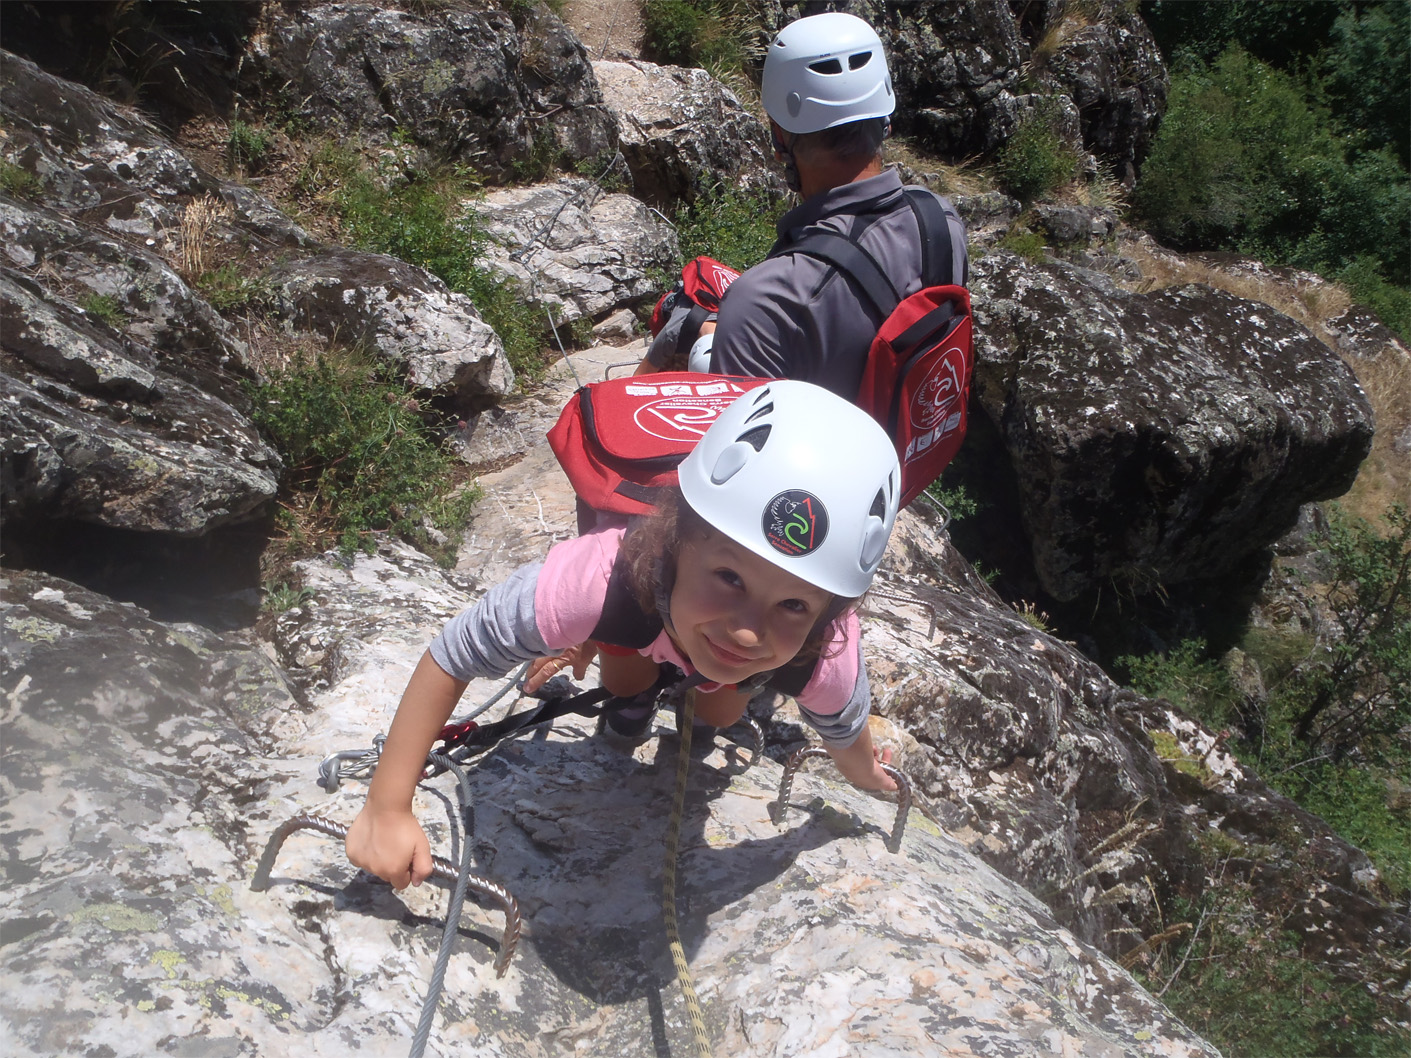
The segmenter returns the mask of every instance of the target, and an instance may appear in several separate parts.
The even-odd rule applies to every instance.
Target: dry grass
[[[1339,347],[1326,324],[1352,306],[1352,298],[1341,285],[1304,272],[1271,270],[1255,265],[1226,268],[1164,251],[1144,241],[1123,243],[1122,255],[1136,263],[1144,275],[1141,281],[1124,285],[1139,293],[1190,283],[1201,283],[1271,307],[1301,323],[1333,350]],[[1394,441],[1411,426],[1411,354],[1397,342],[1388,342],[1375,357],[1340,355],[1360,383],[1372,407],[1376,425],[1372,449],[1349,492],[1339,500],[1350,512],[1378,524],[1392,502],[1406,503],[1411,493],[1411,452],[1397,452]]]
[[[995,190],[994,181],[970,162],[949,164],[927,153],[909,137],[892,137],[885,141],[883,149],[883,162],[900,164],[919,174],[934,174],[936,179],[931,185],[931,191],[949,195],[973,195]]]
[[[231,214],[229,207],[209,194],[191,200],[183,210],[181,230],[182,275],[189,282],[193,282],[207,271],[205,256],[207,245],[212,226],[216,221],[229,218]]]

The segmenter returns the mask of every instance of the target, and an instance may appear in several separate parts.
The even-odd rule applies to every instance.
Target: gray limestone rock
[[[49,519],[69,518],[115,528],[195,535],[254,516],[275,494],[280,460],[237,408],[177,375],[172,362],[130,333],[122,333],[19,271],[0,267],[0,423],[4,437],[0,441],[0,506],[11,530],[42,525]],[[214,364],[204,371],[183,373],[200,378],[219,377],[228,391],[232,381]]]
[[[438,277],[391,256],[338,248],[274,265],[267,274],[280,302],[274,312],[298,328],[321,334],[329,339],[359,345],[405,367],[408,381],[418,387],[448,391],[459,406],[481,406],[511,391],[515,378],[498,335],[484,322],[468,297],[450,290]]]
[[[548,10],[533,12],[531,31],[522,35],[509,14],[499,10],[444,9],[431,15],[359,3],[272,8],[261,32],[252,38],[246,66],[246,87],[272,104],[284,99],[287,109],[314,126],[385,138],[407,136],[431,158],[460,160],[495,179],[513,177],[517,166],[529,165],[545,132],[571,163],[614,151],[616,131],[611,115],[604,109],[582,46]]]
[[[691,202],[703,191],[717,185],[782,199],[787,190],[772,164],[772,151],[766,126],[742,106],[735,94],[703,70],[659,66],[638,60],[628,62],[596,61],[593,66],[606,103],[618,115],[620,148],[630,168],[637,195],[662,208],[680,201]]]
[[[1339,495],[1349,486],[1372,441],[1372,412],[1356,380],[1337,356],[1300,325],[1270,308],[1197,284],[1140,296],[1126,293],[1099,274],[1057,263],[1035,265],[1003,251],[975,261],[972,271],[977,327],[975,391],[981,406],[1001,432],[1019,485],[1024,522],[1042,584],[1055,598],[1068,600],[1106,585],[1136,591],[1228,571],[1242,557],[1271,543],[1291,526],[1302,503]]]
[[[45,575],[9,575],[3,595],[7,684],[5,915],[6,1033],[13,1054],[81,1053],[99,1046],[115,1058],[156,1053],[269,1054],[400,1053],[408,1044],[438,944],[445,897],[430,887],[397,893],[348,868],[336,843],[300,833],[279,851],[268,893],[250,893],[245,883],[266,836],[296,811],[349,820],[365,788],[349,778],[328,794],[314,786],[315,765],[327,753],[371,744],[433,627],[470,598],[422,556],[392,545],[348,564],[316,560],[303,564],[316,599],[306,610],[342,639],[344,662],[300,709],[263,653],[192,626],[169,626]],[[1102,955],[1058,926],[1041,903],[997,875],[916,812],[895,855],[885,849],[895,810],[810,769],[798,777],[778,824],[770,820],[780,769],[722,741],[690,763],[676,906],[708,1029],[720,1053],[760,1056],[815,1054],[819,1045],[918,1055],[1059,1053],[1206,1056],[1215,1054]],[[676,741],[666,736],[625,752],[570,717],[549,735],[506,742],[472,767],[475,869],[514,892],[525,915],[524,939],[504,979],[492,974],[501,916],[467,903],[429,1053],[652,1055],[689,1046],[660,916],[663,838],[676,772]],[[448,853],[451,784],[427,782],[415,804],[437,849]],[[466,703],[484,699],[496,683],[476,680]],[[367,619],[355,628],[338,620],[349,610]]]
[[[675,231],[640,200],[621,193],[606,193],[595,183],[577,178],[565,178],[555,183],[493,191],[467,205],[480,219],[491,238],[483,263],[521,291],[525,298],[551,308],[556,322],[600,318],[620,307],[629,306],[659,294],[659,275],[675,266],[679,252]]]

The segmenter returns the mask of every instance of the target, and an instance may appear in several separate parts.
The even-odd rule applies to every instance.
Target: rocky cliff
[[[299,812],[351,820],[362,783],[318,789],[318,762],[385,731],[406,676],[438,624],[572,529],[571,497],[541,438],[575,383],[640,356],[640,347],[598,347],[559,364],[542,384],[518,388],[498,337],[468,300],[420,267],[328,241],[249,184],[183,146],[146,114],[7,52],[0,56],[0,156],[15,178],[1,195],[0,494],[6,526],[3,780],[5,1036],[15,1054],[399,1053],[407,1047],[438,944],[446,898],[431,887],[400,894],[350,869],[328,839],[296,834],[280,854],[268,893],[247,889],[260,849],[279,823]],[[751,704],[770,744],[764,758],[723,738],[693,762],[678,895],[688,953],[719,1054],[1214,1054],[1126,973],[1172,928],[1171,900],[1205,885],[1203,849],[1215,840],[1322,963],[1392,990],[1411,924],[1385,901],[1368,858],[1251,775],[1201,725],[1113,683],[1096,663],[1001,602],[925,510],[905,513],[864,625],[878,735],[892,744],[918,795],[899,852],[886,849],[893,806],[855,793],[814,763],[775,823],[779,760],[804,734],[782,700]],[[1034,577],[1056,599],[1210,575],[1279,540],[1307,503],[1345,490],[1374,437],[1367,398],[1339,356],[1288,316],[1203,285],[1133,292],[1134,262],[1113,249],[1117,218],[1104,210],[1044,207],[1038,215],[1064,256],[1037,262],[994,247],[1019,205],[992,194],[958,199],[972,229],[979,351],[972,445],[1011,492]],[[484,262],[507,288],[559,321],[597,321],[643,305],[678,245],[657,211],[721,179],[777,194],[758,120],[734,93],[700,72],[590,61],[570,31],[544,8],[510,14],[463,4],[448,13],[335,4],[254,6],[240,46],[205,72],[210,99],[265,100],[305,125],[365,135],[405,165],[440,155],[507,177],[551,140],[576,173],[491,191],[467,204],[493,241]],[[691,1036],[660,931],[661,839],[676,761],[671,731],[626,754],[568,720],[488,753],[472,771],[475,869],[514,892],[525,914],[524,939],[504,978],[494,976],[499,912],[467,906],[431,1053],[683,1054]],[[249,317],[218,312],[196,284],[205,256],[239,260],[265,290],[260,324],[311,342],[359,344],[464,419],[462,453],[484,490],[452,572],[390,538],[373,555],[305,557],[294,570],[299,604],[251,627],[258,572],[244,550],[264,539],[281,461],[254,428],[245,384],[268,368]],[[1024,104],[1018,78],[1037,30],[999,3],[882,11],[915,127],[957,154],[1001,143]],[[1140,160],[1164,81],[1156,73],[1139,19],[1065,37],[1043,74],[1074,100],[1086,149],[1117,164]],[[451,782],[426,783],[419,805],[446,857],[458,860]],[[131,604],[156,580],[208,597],[182,621]],[[96,553],[56,554],[79,528]]]

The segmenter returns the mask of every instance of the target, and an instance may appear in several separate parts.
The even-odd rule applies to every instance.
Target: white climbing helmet
[[[692,372],[709,373],[711,369],[711,351],[714,339],[714,332],[699,336],[691,347],[688,356],[688,370]]]
[[[723,411],[679,467],[679,485],[686,501],[705,521],[745,548],[807,582],[837,596],[855,597],[865,593],[884,553],[898,510],[901,472],[893,443],[884,430],[863,410],[826,389],[801,381],[781,379],[747,392]]]
[[[782,29],[767,51],[762,78],[762,95],[766,112],[782,129],[795,134],[810,133],[860,119],[889,117],[895,109],[895,98],[880,38],[870,25],[853,15],[836,11],[798,19]]]

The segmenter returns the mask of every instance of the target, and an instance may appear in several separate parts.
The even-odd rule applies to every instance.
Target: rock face
[[[1345,492],[1372,443],[1371,409],[1348,368],[1299,324],[1266,307],[1197,284],[1143,296],[1128,294],[1097,273],[1057,263],[1035,265],[1002,251],[976,261],[971,271],[977,322],[976,398],[1000,433],[1018,479],[1022,512],[1040,582],[1055,599],[1070,600],[1107,584],[1138,591],[1231,570],[1240,558],[1271,543],[1291,527],[1302,504]]]
[[[384,137],[405,133],[435,158],[460,160],[498,180],[512,176],[518,166],[529,166],[543,135],[573,163],[615,150],[615,125],[603,107],[583,48],[547,9],[532,14],[537,33],[523,41],[510,15],[500,11],[441,10],[433,17],[357,3],[272,8],[262,34],[253,39],[248,64],[250,91],[269,99],[284,99],[290,112],[313,126]]]
[[[1129,186],[1135,181],[1136,169],[1149,151],[1151,140],[1165,108],[1170,76],[1150,29],[1130,5],[1109,2],[1098,5],[1095,20],[1067,4],[1026,5],[1024,12],[1037,14],[1032,23],[1020,27],[1033,46],[1034,64],[1041,79],[1071,100],[1081,118],[1083,141],[1087,148],[1113,165],[1122,181]],[[1046,38],[1053,43],[1045,49],[1042,45]]]
[[[787,192],[782,179],[772,166],[772,150],[766,125],[744,108],[733,93],[703,70],[656,66],[642,61],[622,62],[599,61],[592,64],[606,103],[617,115],[619,145],[631,172],[637,195],[659,208],[694,200],[700,192],[716,185],[783,198]]]
[[[660,293],[658,276],[671,270],[680,257],[675,232],[640,200],[626,194],[604,193],[598,185],[582,179],[566,178],[557,183],[494,191],[468,205],[481,219],[493,243],[487,249],[485,265],[519,288],[525,298],[552,307],[556,320],[596,319],[621,306],[634,304]]]
[[[191,626],[166,626],[53,577],[14,574],[4,586],[6,667],[12,678],[4,759],[11,823],[6,836],[6,1035],[15,1054],[102,1052],[123,1057],[197,1048],[208,1055],[398,1053],[409,1039],[437,946],[444,900],[430,888],[398,894],[353,872],[328,840],[295,835],[276,860],[271,891],[255,895],[244,885],[265,836],[296,810],[350,818],[363,786],[346,780],[332,797],[313,787],[314,766],[325,753],[371,742],[432,629],[468,597],[422,556],[394,546],[346,566],[315,559],[302,567],[314,597],[289,624],[338,648],[307,708],[297,707],[262,653]],[[1054,1053],[1215,1056],[1107,959],[1056,925],[1040,902],[986,868],[915,812],[896,855],[883,849],[894,811],[820,774],[801,774],[779,825],[764,810],[777,794],[779,767],[766,759],[742,774],[743,752],[722,742],[692,767],[678,876],[678,913],[710,1033],[719,1053],[764,1056],[816,1053],[818,1045],[921,1055]],[[662,838],[676,767],[674,741],[665,737],[627,753],[566,720],[548,737],[507,742],[472,768],[477,869],[515,892],[527,919],[521,949],[502,980],[490,970],[501,922],[468,903],[429,1054],[488,1047],[526,1054],[652,1055],[689,1046],[659,917]],[[429,783],[417,806],[439,848],[445,846],[448,785]],[[370,619],[355,632],[336,615],[349,611]]]

